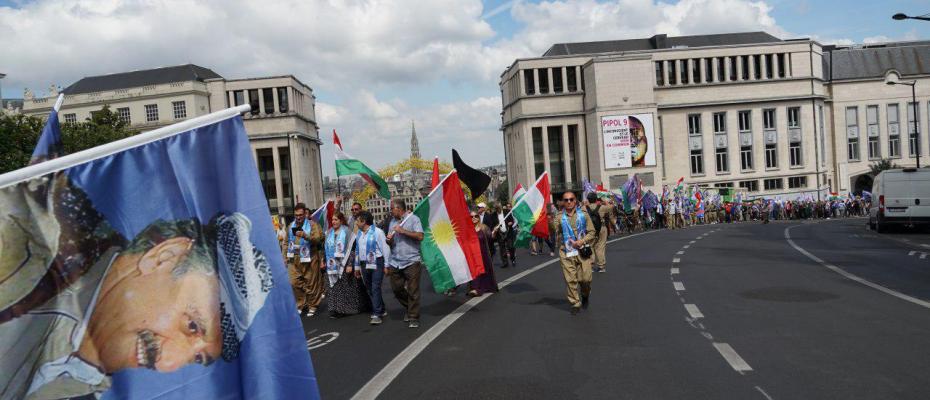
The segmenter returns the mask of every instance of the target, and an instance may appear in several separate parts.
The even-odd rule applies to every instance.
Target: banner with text
[[[628,168],[633,167],[656,166],[655,154],[657,145],[654,138],[653,114],[635,114],[633,115],[606,116],[601,118],[601,128],[603,139],[605,169]]]

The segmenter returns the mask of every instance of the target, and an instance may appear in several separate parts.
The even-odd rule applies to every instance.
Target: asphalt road
[[[608,245],[608,272],[595,274],[590,309],[571,317],[562,276],[557,262],[526,272],[551,258],[519,253],[517,268],[496,269],[499,282],[509,282],[499,293],[468,302],[462,294],[452,298],[433,293],[428,278],[424,277],[421,328],[409,330],[401,320],[402,311],[385,284],[385,298],[390,315],[382,326],[369,327],[366,315],[330,320],[323,314],[303,320],[324,399],[349,399],[365,387],[363,394],[380,393],[380,398],[485,399],[927,399],[930,395],[930,254],[930,234],[901,232],[881,236],[865,229],[865,219],[823,221],[723,224],[627,236]],[[518,273],[525,273],[519,279],[506,281]]]

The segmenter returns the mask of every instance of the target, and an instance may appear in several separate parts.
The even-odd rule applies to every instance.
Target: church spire
[[[413,120],[411,120],[412,131],[411,144],[411,157],[413,158],[420,159],[421,157],[418,141],[415,128],[415,124]]]

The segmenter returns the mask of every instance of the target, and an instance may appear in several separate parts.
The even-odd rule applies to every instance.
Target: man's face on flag
[[[176,268],[180,263],[197,261],[188,260],[194,240],[186,237],[175,237],[165,240],[142,253],[120,253],[105,278],[81,348],[83,354],[86,346],[93,346],[99,359],[89,361],[109,373],[128,368],[147,368],[165,372],[173,371],[187,364],[209,364],[220,356],[222,348],[222,335],[219,320],[219,281],[212,265],[189,266],[181,270]]]

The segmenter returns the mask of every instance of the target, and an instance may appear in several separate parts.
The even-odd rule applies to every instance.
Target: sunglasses
[[[563,201],[569,202],[573,202],[577,199],[573,198],[564,198]]]
[[[471,218],[478,218],[478,215],[471,215]]]

